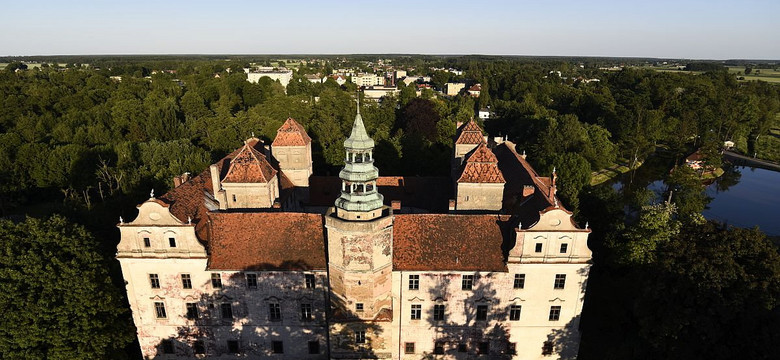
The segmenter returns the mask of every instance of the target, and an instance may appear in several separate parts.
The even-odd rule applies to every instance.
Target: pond
[[[719,221],[733,226],[750,228],[756,226],[769,235],[774,236],[780,236],[780,172],[745,166],[733,166],[728,168],[723,176],[707,186],[706,193],[711,199],[703,214],[707,219]],[[629,199],[637,189],[650,189],[656,196],[655,202],[661,201],[667,185],[662,181],[671,167],[673,160],[656,157],[651,157],[648,161],[635,171],[627,173],[614,180],[611,185],[616,191],[620,191],[625,199]]]
[[[780,235],[780,172],[744,166],[734,167],[741,175],[736,184],[729,186],[723,191],[722,182],[731,181],[727,178],[720,179],[707,187],[707,194],[712,200],[703,214],[706,218],[716,220],[740,227],[748,227],[759,226],[761,230],[770,235],[776,236]]]

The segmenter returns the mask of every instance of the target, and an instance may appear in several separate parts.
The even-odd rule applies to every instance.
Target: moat
[[[706,193],[710,200],[703,214],[707,219],[714,220],[734,226],[749,228],[757,226],[768,235],[775,236],[780,236],[780,223],[777,218],[780,213],[780,172],[746,166],[727,166],[725,174],[706,187]],[[643,188],[651,190],[655,195],[657,202],[663,198],[667,187],[663,180],[667,173],[669,166],[667,159],[653,157],[638,169],[625,174],[612,182],[612,187],[619,192],[627,186],[627,191],[623,192],[624,198],[629,199],[633,190]]]

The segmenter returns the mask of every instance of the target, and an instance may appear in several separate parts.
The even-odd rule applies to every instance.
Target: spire
[[[357,102],[357,111],[351,134],[344,142],[346,156],[344,168],[340,172],[339,176],[342,181],[342,189],[340,197],[335,202],[338,216],[349,220],[369,220],[382,214],[377,214],[375,210],[380,209],[383,205],[384,200],[382,195],[378,193],[376,183],[379,173],[373,162],[374,141],[368,136],[359,111],[359,96]]]
[[[362,117],[359,111],[360,107],[359,102],[359,96],[357,102],[357,112],[350,136],[344,141],[344,147],[347,149],[364,150],[373,149],[374,145],[374,141],[368,135],[364,125]]]

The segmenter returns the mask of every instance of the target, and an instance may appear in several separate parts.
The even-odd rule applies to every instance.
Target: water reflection
[[[702,214],[707,218],[740,227],[750,227],[759,226],[762,231],[774,236],[780,235],[780,172],[744,166],[728,166],[723,176],[706,186],[706,192],[709,202]],[[668,194],[668,187],[664,180],[667,176],[673,160],[655,157],[633,172],[627,173],[612,182],[609,186],[621,195],[624,202],[624,208],[628,214],[642,205],[663,201]]]

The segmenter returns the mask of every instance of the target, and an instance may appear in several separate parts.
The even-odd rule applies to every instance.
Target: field
[[[744,76],[745,66],[733,66],[728,68],[728,71],[738,77],[742,81],[751,81],[758,80],[773,83],[780,83],[780,68],[772,69],[774,68],[754,68],[751,74]],[[653,70],[659,72],[670,72],[694,74],[701,74],[701,71],[691,71],[681,70],[681,66],[671,65],[660,65],[658,66],[643,66],[640,68]]]

